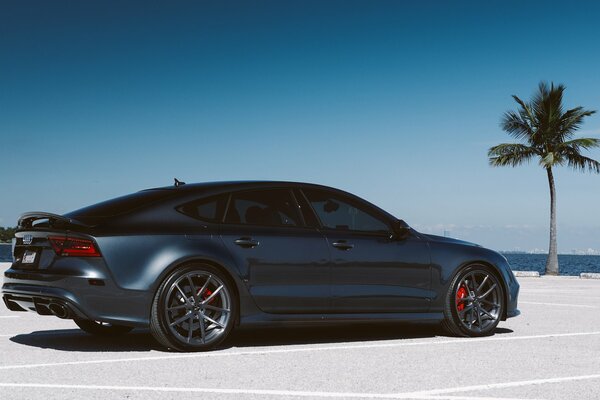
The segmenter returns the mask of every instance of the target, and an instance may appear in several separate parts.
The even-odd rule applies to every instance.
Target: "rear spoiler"
[[[48,225],[51,227],[62,227],[70,225],[73,226],[87,227],[88,225],[82,223],[82,222],[63,216],[55,214],[44,212],[28,212],[21,215],[18,221],[18,229],[30,228],[34,227],[34,222],[41,220],[48,220]]]

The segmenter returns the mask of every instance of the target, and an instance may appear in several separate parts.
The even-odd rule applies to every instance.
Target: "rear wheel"
[[[213,348],[223,341],[232,330],[237,312],[237,303],[232,285],[226,275],[216,268],[209,265],[201,264],[186,267],[175,271],[161,284],[155,296],[152,308],[150,330],[155,339],[167,348],[179,351],[201,351]]]
[[[465,268],[453,279],[446,297],[443,326],[450,334],[460,336],[486,336],[492,334],[499,322],[504,311],[504,297],[503,288],[498,278],[490,268],[482,265],[474,265]]]
[[[84,331],[91,334],[101,336],[106,336],[121,335],[129,332],[134,328],[129,326],[118,325],[96,321],[90,320],[79,319],[75,319],[74,322]]]

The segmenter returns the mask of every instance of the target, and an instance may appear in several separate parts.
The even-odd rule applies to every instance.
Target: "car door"
[[[229,202],[220,233],[222,239],[238,266],[249,290],[257,305],[263,311],[269,313],[318,313],[329,309],[330,289],[330,272],[328,244],[324,237],[317,229],[306,227],[291,190],[287,188],[273,188],[232,193]]]
[[[320,222],[330,248],[332,272],[332,310],[337,313],[427,312],[434,294],[430,287],[431,276],[429,251],[426,242],[413,234],[400,240],[391,236],[393,220],[371,205],[357,198],[335,191],[316,189],[302,189]]]

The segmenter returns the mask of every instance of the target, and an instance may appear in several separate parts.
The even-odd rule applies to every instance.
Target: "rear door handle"
[[[247,237],[243,237],[234,241],[235,244],[241,247],[246,248],[252,248],[257,246],[261,243],[259,242]]]
[[[332,243],[332,246],[337,248],[341,250],[349,250],[353,248],[355,246],[351,244],[350,244],[343,240],[341,240]]]

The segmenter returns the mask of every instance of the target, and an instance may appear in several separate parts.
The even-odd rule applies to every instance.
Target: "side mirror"
[[[410,228],[406,222],[400,219],[393,222],[393,239],[402,240],[406,239],[410,234]]]

